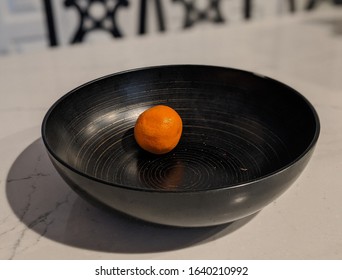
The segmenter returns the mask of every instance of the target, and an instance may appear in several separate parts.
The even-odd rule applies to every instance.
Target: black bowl
[[[73,90],[56,102],[45,116],[42,127],[42,137],[52,161],[58,171],[68,184],[83,197],[140,219],[160,224],[189,227],[224,224],[256,213],[284,192],[301,173],[312,155],[320,130],[319,119],[312,105],[297,91],[275,80],[249,72],[221,67],[192,65],[174,65],[146,68],[114,74],[92,81]],[[147,108],[158,104],[165,104],[175,109],[183,119],[183,135],[177,147],[168,154],[157,156],[145,152],[137,146],[133,136],[133,128],[138,115]]]

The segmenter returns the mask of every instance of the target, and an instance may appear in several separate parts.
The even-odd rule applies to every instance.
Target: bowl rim
[[[174,193],[172,194],[189,193],[212,192],[225,189],[233,189],[248,186],[272,177],[285,171],[306,156],[316,146],[320,134],[321,126],[318,114],[316,110],[309,100],[306,97],[290,86],[278,80],[256,72],[229,67],[212,65],[198,64],[168,64],[164,65],[157,65],[134,68],[116,72],[95,78],[76,87],[66,93],[56,100],[48,110],[43,119],[41,127],[41,133],[43,142],[49,154],[63,166],[68,169],[81,176],[85,177],[90,180],[112,187],[125,189],[142,192],[165,193]],[[189,67],[195,67],[228,71],[239,72],[248,75],[256,76],[261,79],[264,79],[288,89],[291,92],[301,98],[311,111],[315,122],[315,131],[310,143],[302,153],[289,163],[274,171],[253,179],[240,183],[217,187],[209,189],[175,190],[147,189],[113,183],[90,175],[83,172],[70,165],[59,157],[48,144],[46,132],[48,119],[55,108],[64,100],[79,90],[79,89],[108,78],[142,71],[165,68],[173,68],[176,67],[180,67],[184,68]]]

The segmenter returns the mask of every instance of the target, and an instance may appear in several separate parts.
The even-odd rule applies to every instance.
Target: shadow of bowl
[[[13,211],[21,221],[29,228],[44,237],[66,245],[91,250],[121,253],[143,253],[175,250],[209,242],[231,233],[248,223],[255,215],[228,224],[210,227],[192,228],[169,227],[145,222],[133,218],[112,210],[98,208],[93,206],[82,199],[71,190],[58,174],[49,159],[41,139],[38,139],[26,148],[15,160],[8,174],[6,188],[7,199]]]

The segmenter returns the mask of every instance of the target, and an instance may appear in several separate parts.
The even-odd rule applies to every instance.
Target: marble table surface
[[[240,24],[213,26],[209,24],[196,27],[188,31],[143,36],[135,38],[109,41],[99,44],[71,46],[20,55],[13,55],[0,58],[0,157],[0,259],[342,259],[342,22],[342,9],[325,11],[303,12],[292,15]],[[289,190],[254,216],[226,225],[209,228],[182,229],[152,225],[98,209],[87,203],[71,190],[56,172],[48,158],[41,139],[40,129],[43,117],[48,109],[57,99],[76,86],[106,74],[144,66],[179,63],[184,64],[208,64],[238,68],[260,73],[279,80],[298,90],[315,106],[321,120],[321,134],[314,154],[306,169]]]

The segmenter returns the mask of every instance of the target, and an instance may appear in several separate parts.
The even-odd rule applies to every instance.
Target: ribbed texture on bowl
[[[65,168],[96,183],[136,190],[177,193],[196,192],[234,188],[262,180],[280,173],[293,165],[301,159],[314,147],[319,135],[319,122],[316,112],[304,97],[290,87],[271,79],[240,70],[208,66],[184,65],[174,65],[141,69],[110,75],[88,83],[70,92],[54,104],[45,117],[42,130],[44,142],[52,158]],[[175,109],[182,118],[184,127],[181,141],[175,149],[166,155],[156,156],[140,150],[133,137],[133,128],[138,115],[149,107],[158,104],[167,105]]]

